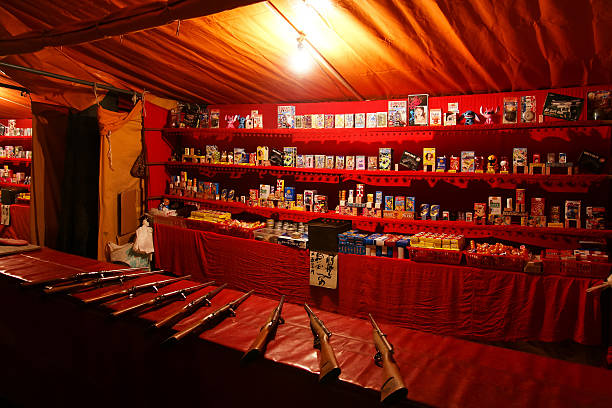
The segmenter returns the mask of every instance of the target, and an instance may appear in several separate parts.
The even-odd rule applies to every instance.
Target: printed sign
[[[335,289],[337,288],[337,261],[338,257],[337,254],[331,255],[325,253],[314,251],[310,251],[310,285],[313,286]]]

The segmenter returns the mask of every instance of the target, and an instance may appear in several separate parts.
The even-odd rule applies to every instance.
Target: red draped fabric
[[[67,296],[41,296],[40,289],[25,290],[17,286],[13,277],[29,280],[69,275],[79,270],[102,270],[113,265],[45,249],[41,251],[0,258],[0,335],[0,357],[11,369],[0,372],[0,391],[3,397],[16,398],[26,406],[192,406],[287,406],[287,400],[296,408],[349,406],[355,408],[377,406],[383,371],[373,364],[372,329],[366,320],[314,309],[333,334],[330,341],[342,370],[339,383],[320,386],[316,380],[318,364],[307,316],[300,304],[286,303],[282,313],[285,320],[268,346],[263,360],[246,367],[239,365],[239,360],[278,301],[252,294],[236,311],[236,315],[173,347],[159,345],[172,331],[145,330],[147,326],[183,304],[180,300],[132,319],[108,319],[109,309],[85,306]],[[395,349],[395,357],[408,390],[408,399],[413,403],[444,407],[609,407],[611,371],[393,326],[374,310],[376,319]],[[233,288],[224,290],[212,299],[211,307],[203,307],[173,327],[179,329],[243,294]],[[114,310],[157,295],[153,293],[144,293],[105,306]],[[75,294],[76,299],[86,299],[114,289],[108,287]],[[187,279],[159,289],[161,293],[194,285]],[[268,259],[291,254],[283,248],[275,254],[273,244],[265,244]],[[132,280],[133,285],[161,278],[155,275]],[[187,296],[188,301],[214,288],[208,287]],[[200,240],[206,246],[220,237]],[[251,251],[247,244],[233,249]],[[415,406],[407,400],[397,406]]]
[[[460,266],[438,265],[402,260],[339,254],[338,290],[331,290],[309,286],[308,252],[279,245],[164,225],[155,224],[155,239],[157,261],[160,267],[181,274],[190,274],[198,280],[215,280],[243,290],[255,289],[259,293],[270,295],[286,294],[292,301],[301,302],[306,301],[325,310],[346,315],[365,317],[369,311],[398,326],[441,334],[460,336],[493,341],[536,340],[554,342],[570,339],[581,344],[598,345],[602,343],[602,317],[599,294],[585,294],[585,289],[599,282],[595,279],[550,275],[544,276]]]
[[[15,204],[10,206],[10,225],[6,226],[0,226],[0,236],[7,238],[20,239],[30,242],[30,207],[27,205],[21,205]]]

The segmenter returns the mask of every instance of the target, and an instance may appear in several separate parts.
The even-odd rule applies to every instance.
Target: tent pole
[[[96,86],[97,88],[104,89],[114,92],[132,95],[137,94],[137,92],[130,90],[123,89],[114,87],[110,85],[95,83],[96,82],[87,81],[67,76],[39,70],[35,69],[12,64],[0,61],[0,65],[5,67],[18,70],[23,71],[34,74],[53,78],[61,80],[80,84],[88,86]]]
[[[30,94],[30,91],[26,88],[19,86],[12,85],[10,84],[0,83],[0,87],[10,89],[16,90],[22,92],[22,94]]]

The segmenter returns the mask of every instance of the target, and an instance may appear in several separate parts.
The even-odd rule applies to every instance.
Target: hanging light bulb
[[[298,74],[303,74],[307,72],[311,69],[313,61],[304,43],[305,38],[304,34],[297,38],[297,48],[291,58],[290,64],[293,71]]]

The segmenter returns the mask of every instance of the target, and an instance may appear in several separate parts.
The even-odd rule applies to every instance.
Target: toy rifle
[[[46,286],[44,290],[47,293],[54,293],[72,291],[76,291],[97,286],[101,286],[107,283],[112,283],[118,281],[121,285],[126,280],[159,273],[164,271],[144,271],[146,272],[141,272],[100,277],[98,278],[81,282],[56,286]]]
[[[187,304],[183,306],[175,312],[167,316],[158,322],[154,323],[153,327],[158,328],[165,326],[170,323],[179,319],[179,317],[183,317],[193,312],[202,305],[208,306],[212,303],[209,301],[227,286],[227,284],[223,284],[217,288],[191,301]]]
[[[281,315],[285,297],[286,296],[282,295],[278,305],[272,311],[266,323],[261,328],[255,339],[247,351],[243,356],[241,361],[245,363],[249,362],[263,355],[267,346],[268,342],[274,338],[279,324],[285,323],[281,316]]]
[[[175,342],[180,340],[200,327],[217,324],[229,316],[236,316],[235,311],[255,290],[251,290],[243,295],[239,298],[233,301],[228,303],[202,318],[198,319],[187,327],[176,333],[164,342]]]
[[[404,384],[400,371],[393,357],[394,351],[392,344],[387,340],[386,336],[380,329],[374,320],[371,314],[368,315],[373,328],[373,336],[374,342],[377,352],[374,359],[376,365],[383,368],[383,383],[381,389],[381,403],[390,403],[405,398],[407,394],[407,389]]]
[[[20,285],[23,287],[27,287],[43,285],[48,285],[54,283],[71,282],[75,282],[98,278],[113,274],[146,269],[142,267],[140,268],[128,268],[112,270],[81,272],[67,276],[50,278],[48,279],[36,280],[29,282],[24,282]]]
[[[164,305],[178,296],[186,300],[186,294],[196,291],[207,286],[214,285],[216,281],[212,281],[205,283],[196,285],[189,287],[168,292],[159,295],[151,299],[146,300],[124,308],[116,310],[111,313],[113,316],[117,316],[131,312],[139,311],[145,308],[150,309]]]
[[[305,302],[304,307],[310,319],[310,325],[314,338],[314,342],[313,347],[320,350],[319,357],[319,368],[320,366],[319,382],[328,382],[337,379],[341,372],[341,370],[337,361],[332,347],[328,341],[332,334],[326,327],[322,321],[317,317],[307,304]]]
[[[109,293],[105,293],[94,297],[83,299],[83,303],[90,303],[103,301],[112,299],[126,295],[132,297],[139,292],[151,288],[156,294],[159,290],[158,287],[170,284],[182,280],[190,278],[191,275],[164,279],[132,286],[128,288],[123,288]]]

